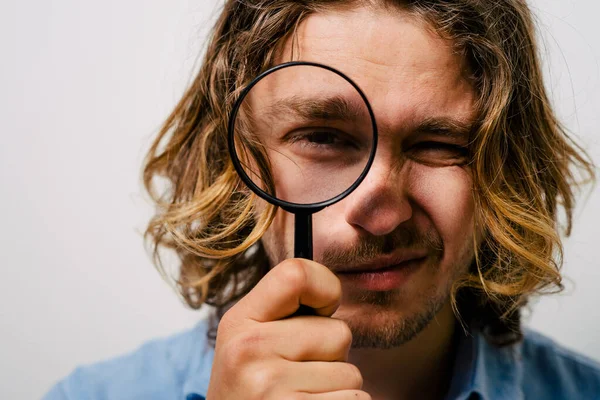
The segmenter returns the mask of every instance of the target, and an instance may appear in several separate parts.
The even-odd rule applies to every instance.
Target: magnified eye
[[[323,128],[312,128],[293,132],[287,140],[291,143],[305,147],[319,148],[324,150],[347,149],[357,149],[360,147],[351,136],[339,130]]]
[[[304,135],[305,140],[311,143],[322,145],[325,144],[330,145],[339,142],[339,138],[331,132],[321,131],[314,131],[314,132]]]

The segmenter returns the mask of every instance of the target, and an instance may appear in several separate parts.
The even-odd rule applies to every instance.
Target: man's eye
[[[409,151],[412,157],[419,161],[426,163],[447,165],[451,164],[464,163],[468,160],[469,155],[469,151],[467,147],[451,143],[427,141],[417,143],[412,146]]]
[[[309,133],[305,134],[300,138],[307,141],[307,142],[319,145],[324,144],[333,144],[339,142],[339,138],[331,132],[321,131],[316,131]]]
[[[290,137],[289,140],[292,143],[307,147],[318,148],[327,148],[331,149],[336,148],[340,149],[344,148],[351,149],[356,149],[357,145],[353,139],[349,135],[333,130],[307,130],[303,131],[300,131]]]
[[[366,153],[367,146],[362,143],[360,138],[352,134],[339,129],[324,127],[306,127],[308,128],[294,130],[282,138],[282,143],[281,152],[286,154],[291,157],[314,163],[314,165],[325,163],[334,163],[348,165],[357,165],[362,162]]]
[[[468,149],[462,146],[449,143],[439,142],[420,142],[413,146],[419,149],[423,149],[427,150],[430,149],[434,150],[454,152],[459,153],[463,155],[468,155]]]

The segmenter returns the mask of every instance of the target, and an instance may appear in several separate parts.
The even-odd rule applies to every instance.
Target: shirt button
[[[198,394],[192,393],[191,393],[186,396],[186,400],[205,400],[205,397]]]

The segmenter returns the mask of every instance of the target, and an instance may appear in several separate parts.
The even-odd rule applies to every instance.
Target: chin
[[[409,301],[396,291],[382,292],[369,292],[359,294],[364,301],[357,302],[354,293],[352,302],[348,304],[343,301],[333,317],[343,320],[347,323],[353,334],[352,348],[363,348],[386,349],[397,347],[402,345],[413,339],[427,327],[448,301],[448,296],[421,296]]]

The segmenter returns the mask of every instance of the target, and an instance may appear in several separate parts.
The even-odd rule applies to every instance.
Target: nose
[[[365,231],[376,236],[382,236],[393,232],[398,226],[412,217],[413,210],[407,194],[407,186],[406,178],[408,174],[406,168],[393,165],[393,162],[376,158],[364,181],[346,198],[345,218],[346,222],[358,229]]]

